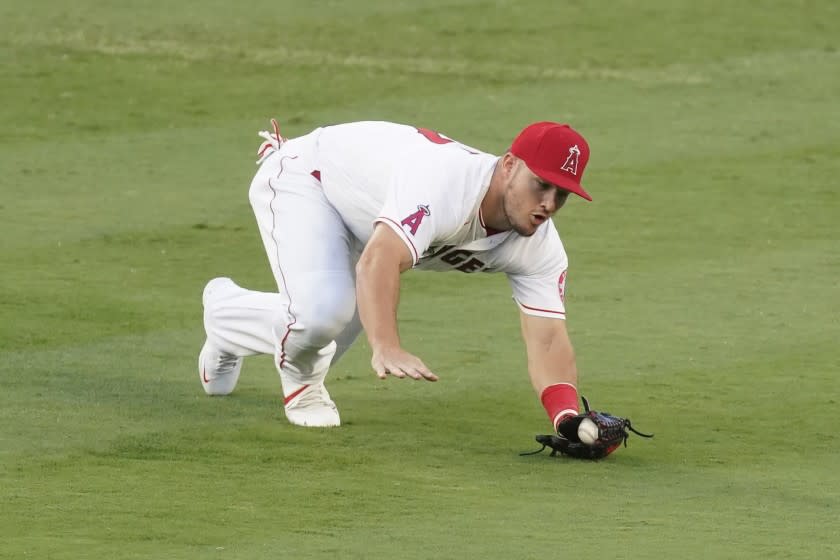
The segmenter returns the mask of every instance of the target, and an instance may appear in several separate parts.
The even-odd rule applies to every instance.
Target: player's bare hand
[[[382,349],[374,350],[371,362],[372,367],[380,379],[385,379],[389,375],[399,378],[409,377],[416,380],[424,379],[428,381],[437,381],[438,377],[417,357],[407,352],[400,348],[386,348]]]

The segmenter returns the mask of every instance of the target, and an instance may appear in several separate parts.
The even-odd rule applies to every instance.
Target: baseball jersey
[[[370,121],[329,126],[318,130],[315,160],[326,197],[339,213],[349,230],[364,243],[368,241],[376,224],[380,223],[392,229],[403,241],[411,253],[415,268],[440,271],[483,272],[504,272],[508,277],[515,300],[524,314],[565,319],[564,292],[568,258],[554,224],[548,219],[531,237],[523,237],[512,231],[495,232],[484,227],[480,207],[499,158],[454,141],[434,131],[395,123]]]

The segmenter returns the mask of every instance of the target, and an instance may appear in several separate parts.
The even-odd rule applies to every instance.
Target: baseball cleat
[[[300,426],[309,427],[335,427],[340,426],[340,419],[338,411],[323,383],[323,382],[313,385],[303,385],[284,399],[285,413],[290,423]]]
[[[199,376],[203,387],[207,395],[220,396],[229,394],[235,389],[241,370],[243,358],[223,352],[211,345],[209,341],[205,341],[199,355],[198,364]]]

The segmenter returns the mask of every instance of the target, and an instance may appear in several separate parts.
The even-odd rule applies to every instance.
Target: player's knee
[[[320,348],[325,346],[334,340],[342,332],[350,320],[341,313],[334,313],[339,310],[334,309],[320,309],[322,310],[315,309],[313,314],[303,320],[305,339],[310,346]]]
[[[284,330],[292,330],[295,334],[295,343],[300,347],[322,348],[334,340],[354,318],[356,304],[354,290],[335,286],[329,290],[312,297],[293,299],[289,308],[288,313],[278,318],[288,324],[275,326],[276,332],[280,326]]]

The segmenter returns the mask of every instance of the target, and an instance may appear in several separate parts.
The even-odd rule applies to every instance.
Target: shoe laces
[[[224,353],[220,353],[217,360],[217,375],[225,375],[233,372],[235,369],[239,360],[239,357],[233,354]]]

